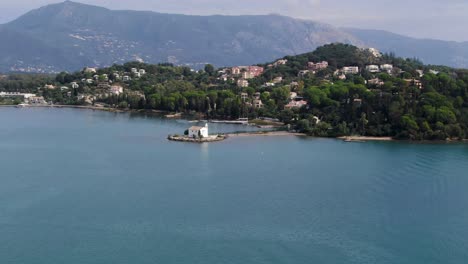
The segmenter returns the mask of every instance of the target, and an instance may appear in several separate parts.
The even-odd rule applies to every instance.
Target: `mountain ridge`
[[[45,6],[31,11],[15,20],[0,26],[0,32],[17,32],[6,35],[2,35],[5,43],[0,51],[0,71],[71,71],[87,66],[105,67],[112,64],[135,60],[152,63],[167,62],[186,65],[196,68],[208,63],[218,66],[227,66],[243,64],[254,64],[284,56],[305,53],[325,44],[338,42],[365,47],[374,47],[386,52],[394,52],[399,55],[410,57],[416,56],[427,63],[463,67],[468,66],[468,43],[446,44],[451,42],[442,42],[438,45],[426,40],[420,40],[390,33],[385,34],[375,31],[340,28],[311,20],[297,19],[279,15],[252,15],[234,16],[218,15],[206,16],[167,14],[150,11],[115,10],[69,1]],[[434,59],[429,55],[439,46],[453,49],[453,56],[441,57]],[[30,54],[29,58],[14,50],[19,41]],[[48,52],[35,52],[37,46]],[[426,44],[429,48],[414,49]],[[389,46],[388,41],[395,44],[397,48]],[[416,55],[409,55],[415,50]],[[404,44],[394,43],[398,40]]]

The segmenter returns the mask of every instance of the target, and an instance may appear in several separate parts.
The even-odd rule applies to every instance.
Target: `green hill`
[[[154,65],[135,62],[99,69],[94,73],[91,69],[73,73],[61,73],[54,77],[37,75],[13,75],[0,79],[0,91],[37,93],[56,104],[87,105],[100,105],[113,109],[158,110],[201,115],[208,119],[224,118],[233,119],[242,118],[257,119],[266,117],[280,120],[295,130],[315,136],[333,137],[350,135],[383,136],[403,139],[424,140],[466,139],[468,135],[468,71],[443,66],[437,67],[425,65],[418,60],[398,58],[390,54],[379,56],[368,50],[345,44],[331,44],[320,47],[313,52],[284,58],[251,68],[236,69],[226,68],[216,70],[212,65],[206,65],[203,71],[195,72],[187,67],[176,67],[169,64]],[[322,68],[313,70],[309,63],[327,61]],[[343,68],[347,66],[354,66],[359,68]],[[258,76],[250,76],[252,71]]]
[[[41,56],[42,63],[52,66],[59,70],[76,70],[86,65],[99,67],[139,59],[151,63],[166,61],[182,64],[188,64],[195,68],[206,63],[222,65],[251,64],[255,62],[270,60],[281,56],[303,52],[329,42],[357,42],[352,36],[330,26],[308,21],[303,21],[277,15],[263,16],[192,16],[163,14],[151,12],[123,11],[113,11],[106,9],[67,1],[60,4],[50,5],[30,12],[3,27],[29,37],[26,43],[32,50],[37,44],[52,48],[57,56],[50,56],[46,53]],[[12,64],[11,60],[5,61],[1,59],[7,54],[0,50],[0,64],[4,70]],[[12,36],[4,40],[11,47],[16,46],[19,40]],[[23,61],[25,65],[37,65],[33,60]],[[65,68],[61,57],[67,57]],[[22,55],[12,52],[13,57]]]

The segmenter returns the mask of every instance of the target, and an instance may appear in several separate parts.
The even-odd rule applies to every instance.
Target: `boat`
[[[208,122],[212,123],[216,123],[233,124],[248,125],[249,123],[249,122],[248,118],[240,118],[236,120],[211,120]]]
[[[366,143],[366,141],[362,139],[349,137],[346,137],[342,139],[344,140],[342,141],[346,142],[361,143]]]
[[[180,118],[182,117],[182,113],[174,113],[176,114],[170,114],[164,116],[167,118]]]
[[[23,103],[19,104],[15,107],[20,108],[24,108],[29,106],[29,104]]]

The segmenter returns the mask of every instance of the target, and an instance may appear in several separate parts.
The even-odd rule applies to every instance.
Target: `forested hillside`
[[[258,66],[216,69],[211,65],[206,65],[204,70],[194,71],[187,67],[176,67],[170,64],[151,65],[135,62],[95,70],[88,69],[70,74],[62,73],[54,77],[22,75],[4,76],[0,81],[0,91],[24,91],[37,93],[56,104],[98,105],[126,109],[152,109],[188,113],[202,113],[208,118],[277,118],[294,129],[316,136],[339,136],[357,134],[371,136],[389,136],[402,139],[427,140],[464,139],[468,134],[468,71],[441,66],[427,66],[416,60],[398,58],[390,54],[379,55],[369,50],[343,44],[331,44],[319,48],[313,52],[296,56],[289,56],[277,61]],[[321,62],[328,62],[320,64],[322,68],[316,69]]]

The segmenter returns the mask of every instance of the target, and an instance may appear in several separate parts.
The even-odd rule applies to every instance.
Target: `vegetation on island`
[[[0,91],[29,92],[43,96],[54,103],[74,105],[97,104],[116,108],[158,110],[187,113],[192,112],[203,113],[207,119],[224,118],[234,119],[243,118],[255,119],[260,118],[278,119],[297,131],[316,136],[333,137],[351,135],[378,136],[388,136],[401,139],[426,140],[466,139],[468,134],[468,70],[457,69],[441,66],[428,66],[415,59],[398,58],[392,54],[375,55],[371,51],[344,44],[331,44],[319,48],[313,52],[296,56],[286,56],[281,64],[270,63],[260,66],[265,69],[263,73],[248,81],[248,87],[239,87],[237,80],[222,69],[216,69],[211,65],[206,65],[204,70],[194,71],[187,67],[168,64],[152,65],[136,62],[99,69],[95,72],[85,70],[73,73],[61,73],[55,76],[45,75],[10,75],[0,78]],[[308,62],[328,61],[328,68],[307,72]],[[394,67],[390,71],[370,72],[365,66],[390,64]],[[286,107],[291,101],[292,93],[308,103],[302,107]],[[342,74],[339,70],[346,66],[359,66],[358,74]],[[124,75],[131,75],[133,69],[143,70],[143,75],[122,81]],[[109,93],[110,85],[123,87],[122,92]],[[52,85],[56,89],[46,89],[44,85]],[[74,81],[79,87],[71,88]]]

